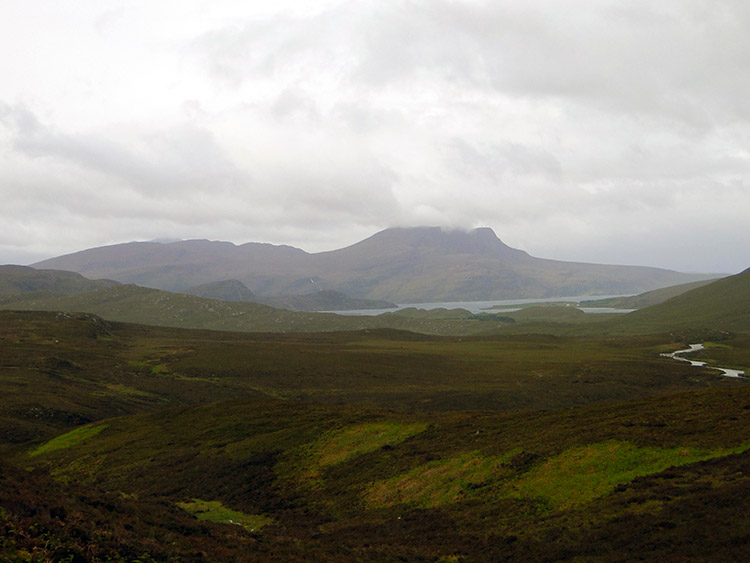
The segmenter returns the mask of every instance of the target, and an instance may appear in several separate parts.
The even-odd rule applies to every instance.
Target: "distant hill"
[[[239,280],[225,280],[205,284],[184,290],[180,293],[206,298],[232,302],[251,302],[265,304],[273,307],[295,311],[330,311],[380,309],[393,308],[398,307],[393,303],[381,300],[356,299],[334,290],[323,290],[302,295],[271,297],[261,297],[256,295]]]
[[[114,287],[121,284],[112,280],[90,280],[75,272],[56,270],[41,270],[26,266],[10,265],[1,265],[0,270],[0,302],[34,297],[49,296],[64,296],[98,289]]]
[[[617,322],[615,326],[633,331],[642,332],[648,331],[652,332],[691,328],[696,329],[707,329],[725,331],[750,331],[750,268],[739,274],[721,279],[679,295],[659,304],[624,315]]]
[[[231,243],[196,240],[170,243],[136,242],[92,249],[39,262],[34,267],[73,270],[93,279],[104,277],[154,288],[177,291],[221,280],[239,280],[259,296],[296,295],[334,289],[356,298],[382,299],[399,303],[438,301],[461,301],[584,295],[631,294],[717,276],[686,274],[656,268],[588,264],[539,259],[505,245],[489,227],[467,231],[450,231],[435,227],[387,229],[351,246],[337,250],[312,254],[292,247],[257,243],[249,243],[237,246]]]
[[[314,293],[305,294],[301,295],[259,298],[259,302],[275,307],[296,311],[329,311],[362,310],[396,308],[397,304],[384,300],[351,298],[342,292],[334,290],[321,290]]]
[[[183,290],[181,293],[209,299],[213,299],[230,302],[258,302],[258,297],[239,280],[224,280],[220,281],[212,282]]]
[[[603,299],[582,301],[578,304],[583,307],[595,307],[626,309],[639,309],[652,306],[666,301],[671,298],[689,291],[716,281],[712,279],[676,285],[647,292],[638,295],[608,298]]]

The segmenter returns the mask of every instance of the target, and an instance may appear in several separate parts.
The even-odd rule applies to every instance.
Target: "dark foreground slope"
[[[661,357],[658,353],[684,346],[671,335],[583,338],[531,335],[449,338],[386,330],[317,334],[248,334],[159,328],[110,323],[94,316],[36,312],[0,312],[0,561],[461,561],[743,561],[750,536],[750,388],[747,383]],[[706,354],[731,353],[750,362],[750,336],[725,334]]]
[[[598,561],[667,560],[742,560],[750,530],[746,514],[750,489],[750,394],[745,386],[670,396],[639,402],[531,414],[452,413],[417,415],[264,399],[215,404],[110,420],[61,437],[34,451],[22,463],[53,471],[58,481],[45,481],[43,472],[35,475],[47,488],[41,495],[30,485],[29,499],[10,489],[3,493],[4,514],[6,530],[13,526],[6,549],[48,546],[49,535],[65,549],[76,550],[76,529],[86,529],[93,548],[111,556],[114,539],[139,546],[155,560],[263,561],[268,560],[365,561],[439,561],[568,560],[582,557]],[[179,508],[207,519],[226,522],[214,531],[180,522]],[[44,516],[32,528],[29,505]],[[140,513],[153,529],[132,522]],[[69,478],[79,484],[68,489],[63,485]],[[210,536],[203,543],[191,536]]]
[[[222,280],[237,279],[260,296],[294,295],[334,289],[356,298],[383,299],[399,303],[482,300],[512,298],[635,293],[710,277],[686,274],[654,268],[573,263],[535,258],[502,242],[490,228],[468,231],[447,231],[436,227],[387,229],[351,246],[334,251],[311,254],[292,247],[253,243],[236,246],[228,242],[186,241],[171,243],[130,243],[92,249],[39,262],[34,266],[75,271],[93,278],[108,277],[122,282],[174,291]]]

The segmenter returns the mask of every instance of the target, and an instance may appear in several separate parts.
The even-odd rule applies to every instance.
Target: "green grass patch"
[[[678,447],[666,449],[654,447],[640,447],[628,442],[611,440],[604,442],[571,448],[539,465],[514,482],[508,483],[502,496],[542,499],[555,509],[565,509],[584,504],[609,493],[619,484],[628,484],[637,477],[660,472],[670,467],[683,465],[740,452],[750,448],[750,444],[746,443],[734,448],[704,449],[689,447]]]
[[[375,507],[385,507],[403,503],[408,503],[423,507],[436,507],[457,502],[468,497],[475,496],[478,488],[487,483],[506,477],[512,471],[504,463],[517,452],[515,450],[501,456],[483,457],[475,452],[462,454],[451,458],[433,461],[418,467],[404,474],[375,483],[368,488],[364,496],[367,503]]]
[[[75,429],[67,433],[52,439],[38,447],[29,453],[30,457],[44,454],[54,451],[68,448],[79,444],[92,437],[97,435],[107,428],[107,423],[95,426],[87,426]]]
[[[128,362],[128,366],[141,370],[148,371],[153,376],[159,376],[168,375],[170,371],[166,364],[162,363],[154,363],[155,360],[146,361],[136,360],[132,360]]]
[[[150,371],[151,375],[156,376],[166,375],[169,374],[169,368],[164,364],[158,364],[150,367]]]
[[[359,424],[325,434],[312,447],[312,451],[315,458],[315,467],[322,468],[341,463],[355,457],[378,449],[384,446],[398,444],[413,436],[422,432],[428,427],[426,423],[414,423],[378,422]]]
[[[189,502],[177,502],[176,505],[193,515],[198,519],[213,522],[239,525],[252,532],[259,531],[265,526],[271,523],[273,519],[263,515],[250,515],[224,507],[220,501],[207,501],[199,499],[194,499]]]
[[[732,348],[733,347],[725,343],[715,342],[704,342],[704,347],[707,349],[720,349],[731,350]]]
[[[93,394],[97,396],[114,396],[121,395],[154,398],[158,396],[153,393],[141,390],[122,384],[105,384],[105,387],[109,390],[106,392],[94,392]]]
[[[407,473],[370,484],[363,496],[365,502],[372,507],[387,507],[399,504],[411,504],[425,508],[432,508],[456,503],[466,499],[477,498],[490,501],[505,497],[538,501],[553,509],[562,510],[582,505],[612,492],[617,485],[630,483],[637,477],[657,473],[669,468],[744,451],[750,448],[750,442],[733,448],[703,449],[691,447],[660,448],[656,447],[640,447],[628,442],[611,440],[604,442],[571,448],[519,474],[508,461],[519,451],[514,450],[499,456],[485,457],[476,452],[464,453],[450,458],[433,461],[413,469]]]

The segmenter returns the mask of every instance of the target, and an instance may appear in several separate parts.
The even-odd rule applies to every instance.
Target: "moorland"
[[[461,311],[410,311],[367,319],[280,310],[253,303],[232,303],[108,282],[77,291],[14,281],[0,312],[0,558],[11,561],[627,561],[741,561],[746,558],[750,529],[747,515],[750,486],[750,388],[745,379],[725,378],[710,365],[750,369],[750,270],[700,286],[680,289],[631,314],[587,315],[572,307],[525,307],[515,313],[474,315]],[[696,342],[706,344],[694,357],[709,363],[701,369],[660,355]]]

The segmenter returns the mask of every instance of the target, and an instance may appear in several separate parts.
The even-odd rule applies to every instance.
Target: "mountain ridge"
[[[637,293],[672,285],[716,277],[716,274],[688,274],[651,267],[605,265],[567,262],[538,258],[507,245],[488,227],[468,231],[448,230],[438,227],[398,228],[385,229],[352,245],[340,249],[317,253],[308,253],[298,248],[251,242],[239,245],[202,239],[172,243],[127,243],[85,250],[39,262],[32,266],[74,271],[91,278],[110,278],[121,282],[174,291],[227,279],[239,280],[258,296],[294,295],[334,289],[355,298],[380,299],[396,302],[463,301],[516,298]]]

